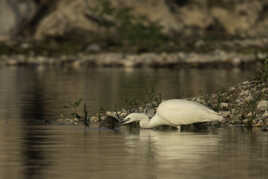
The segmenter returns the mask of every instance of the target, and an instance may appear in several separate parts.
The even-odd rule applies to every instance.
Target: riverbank
[[[77,68],[81,66],[96,67],[163,67],[170,67],[183,66],[198,67],[221,66],[239,67],[251,64],[255,64],[260,62],[267,57],[268,57],[268,53],[247,54],[236,52],[228,52],[221,50],[216,50],[209,53],[188,52],[165,53],[166,52],[158,53],[153,53],[131,54],[119,53],[115,52],[92,54],[85,54],[81,53],[76,55],[62,55],[57,57],[41,56],[31,56],[19,54],[17,55],[0,55],[0,66],[4,66],[39,65],[66,65]]]
[[[259,127],[263,129],[263,130],[267,130],[268,124],[268,82],[257,79],[255,80],[245,81],[235,86],[223,89],[213,94],[209,95],[209,94],[197,97],[187,99],[203,104],[216,111],[222,116],[224,117],[224,120],[220,122],[213,122],[204,124],[205,127],[211,126],[224,127],[236,126],[249,127]],[[148,116],[151,117],[155,114],[157,107],[162,100],[160,96],[153,95],[151,98],[151,102],[147,102],[140,104],[130,105],[132,104],[125,104],[126,108],[118,110],[113,112],[109,111],[102,111],[98,112],[95,116],[87,117],[82,117],[79,119],[75,117],[67,119],[66,120],[62,118],[57,120],[57,122],[78,125],[79,123],[88,125],[92,124],[96,125],[100,127],[106,127],[111,128],[120,127],[120,121],[126,116],[130,113],[135,112],[142,112],[146,111]],[[78,114],[78,116],[83,116],[83,114]],[[134,124],[135,127],[139,127],[138,126]]]
[[[230,126],[234,125],[238,126],[257,127],[264,127],[268,125],[268,83],[257,80],[250,81],[246,81],[235,86],[225,89],[221,90],[216,93],[210,95],[206,95],[198,97],[195,97],[188,99],[205,105],[218,112],[225,119],[220,123],[216,123],[217,125],[226,126]],[[154,107],[148,110],[152,110],[151,115],[155,112],[158,105],[159,101],[146,106],[146,107],[150,106]],[[126,112],[119,113],[120,119],[126,116]],[[143,112],[145,109],[141,108],[133,111],[139,112]],[[215,125],[215,121],[211,123],[208,123],[208,125]]]
[[[268,125],[268,83],[258,80],[253,80],[251,81],[246,81],[235,86],[220,91],[214,94],[200,97],[195,97],[191,100],[196,101],[210,107],[216,111],[226,119],[221,123],[228,126],[232,125],[249,126],[263,127]]]
[[[268,42],[268,38],[256,39],[219,39],[211,39],[203,40],[199,38],[193,38],[172,40],[161,43],[161,46],[153,48],[145,49],[139,46],[138,44],[134,46],[125,46],[107,45],[108,42],[104,41],[99,41],[95,43],[78,43],[74,41],[60,41],[54,40],[26,42],[18,42],[0,43],[0,66],[9,66],[32,65],[36,66],[43,65],[55,65],[68,66],[78,68],[81,66],[96,67],[135,67],[177,67],[175,66],[204,67],[215,66],[240,67],[261,62],[268,57],[268,52],[266,48]]]

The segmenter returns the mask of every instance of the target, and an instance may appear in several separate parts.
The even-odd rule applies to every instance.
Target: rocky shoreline
[[[235,52],[227,52],[223,50],[216,50],[209,53],[186,52],[166,53],[165,52],[159,53],[153,53],[131,54],[120,53],[114,52],[108,53],[86,54],[81,53],[74,55],[65,55],[50,57],[51,56],[25,55],[21,54],[13,55],[0,55],[0,66],[10,66],[33,65],[66,65],[71,66],[77,68],[81,66],[98,67],[127,67],[125,68],[134,67],[168,67],[185,66],[196,67],[221,66],[240,67],[244,65],[260,63],[264,59],[268,57],[268,53],[246,54]]]
[[[192,100],[206,105],[219,112],[225,119],[222,123],[229,126],[234,125],[262,127],[268,125],[268,83],[257,80],[252,81],[246,81],[235,86],[218,92],[214,94],[205,96],[192,98]]]
[[[268,82],[263,81],[259,80],[252,80],[243,82],[235,86],[222,90],[210,95],[195,97],[188,99],[205,105],[218,112],[222,116],[224,117],[224,120],[220,122],[212,122],[204,124],[205,127],[211,126],[226,127],[234,126],[251,127],[259,127],[264,131],[268,131]],[[132,112],[142,112],[147,111],[147,114],[151,117],[155,112],[157,107],[161,100],[157,99],[148,104],[141,104],[140,106],[127,109],[122,109],[118,111],[114,112],[106,111],[97,114],[88,118],[89,122],[101,127],[115,128],[120,126],[120,121],[127,115]],[[57,122],[66,122],[69,124],[77,125],[80,123],[85,123],[85,118],[78,119],[76,118],[68,119],[58,119]],[[134,124],[135,128],[138,126]]]

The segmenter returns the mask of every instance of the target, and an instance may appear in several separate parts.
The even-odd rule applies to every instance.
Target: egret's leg
[[[178,132],[181,132],[181,126],[177,126]]]

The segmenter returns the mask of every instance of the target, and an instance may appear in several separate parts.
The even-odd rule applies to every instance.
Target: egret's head
[[[149,120],[148,116],[146,114],[142,113],[132,113],[128,115],[127,115],[122,122],[124,122],[121,124],[125,125],[124,124],[134,123],[133,122],[145,120]]]

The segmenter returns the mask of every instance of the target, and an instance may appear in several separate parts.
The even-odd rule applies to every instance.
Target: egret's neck
[[[162,120],[156,115],[151,119],[149,121],[149,118],[144,119],[140,121],[140,127],[143,128],[147,128],[147,129],[156,127],[164,124]]]
[[[152,128],[150,122],[150,120],[148,118],[146,119],[139,120],[141,121],[139,123],[141,128]]]

